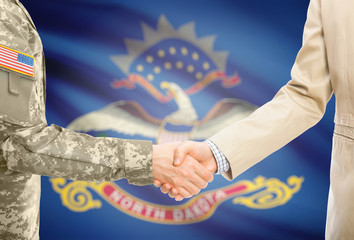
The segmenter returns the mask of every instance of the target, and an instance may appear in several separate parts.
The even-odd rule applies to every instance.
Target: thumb
[[[193,151],[194,147],[194,142],[190,141],[188,141],[182,144],[178,147],[176,149],[174,153],[174,157],[173,162],[174,166],[178,166],[182,164],[183,161],[186,156],[187,155]]]

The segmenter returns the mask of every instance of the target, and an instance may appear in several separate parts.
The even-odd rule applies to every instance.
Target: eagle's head
[[[167,90],[168,93],[172,94],[176,101],[178,102],[178,100],[183,96],[184,98],[186,94],[184,92],[181,87],[179,87],[176,83],[163,81],[160,85],[161,88]]]
[[[191,101],[189,97],[180,86],[179,87],[176,83],[163,81],[160,85],[162,89],[167,89],[168,92],[173,95],[174,98],[178,106],[178,110],[175,112],[166,117],[167,118],[176,120],[181,121],[193,122],[197,120],[198,118],[196,111],[193,106]]]

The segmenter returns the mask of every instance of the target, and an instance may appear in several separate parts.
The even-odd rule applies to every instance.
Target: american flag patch
[[[6,47],[0,45],[0,66],[13,71],[27,75],[33,77],[34,75],[34,57],[31,56]]]

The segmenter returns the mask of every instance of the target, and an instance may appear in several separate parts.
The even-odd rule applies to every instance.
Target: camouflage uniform
[[[0,0],[0,45],[35,57],[33,78],[22,75],[0,66],[0,211],[0,239],[39,239],[38,229],[40,192],[40,175],[90,181],[112,181],[126,177],[131,184],[143,185],[152,183],[152,146],[150,141],[143,141],[127,140],[112,138],[95,138],[89,135],[76,133],[55,125],[47,126],[45,115],[45,68],[43,50],[40,38],[29,15],[22,5],[18,0]]]

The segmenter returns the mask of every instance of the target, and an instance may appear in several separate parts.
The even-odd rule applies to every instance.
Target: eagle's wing
[[[190,138],[195,140],[199,140],[206,139],[226,127],[250,115],[253,111],[257,109],[256,106],[241,100],[228,98],[220,101],[216,104],[214,106],[204,119],[200,122],[198,127],[192,133]]]
[[[147,137],[156,138],[162,120],[153,117],[146,112],[138,103],[131,101],[119,101],[110,104],[103,108],[86,114],[77,118],[68,125],[68,128],[80,132],[111,130],[128,135],[133,135],[138,134]]]

